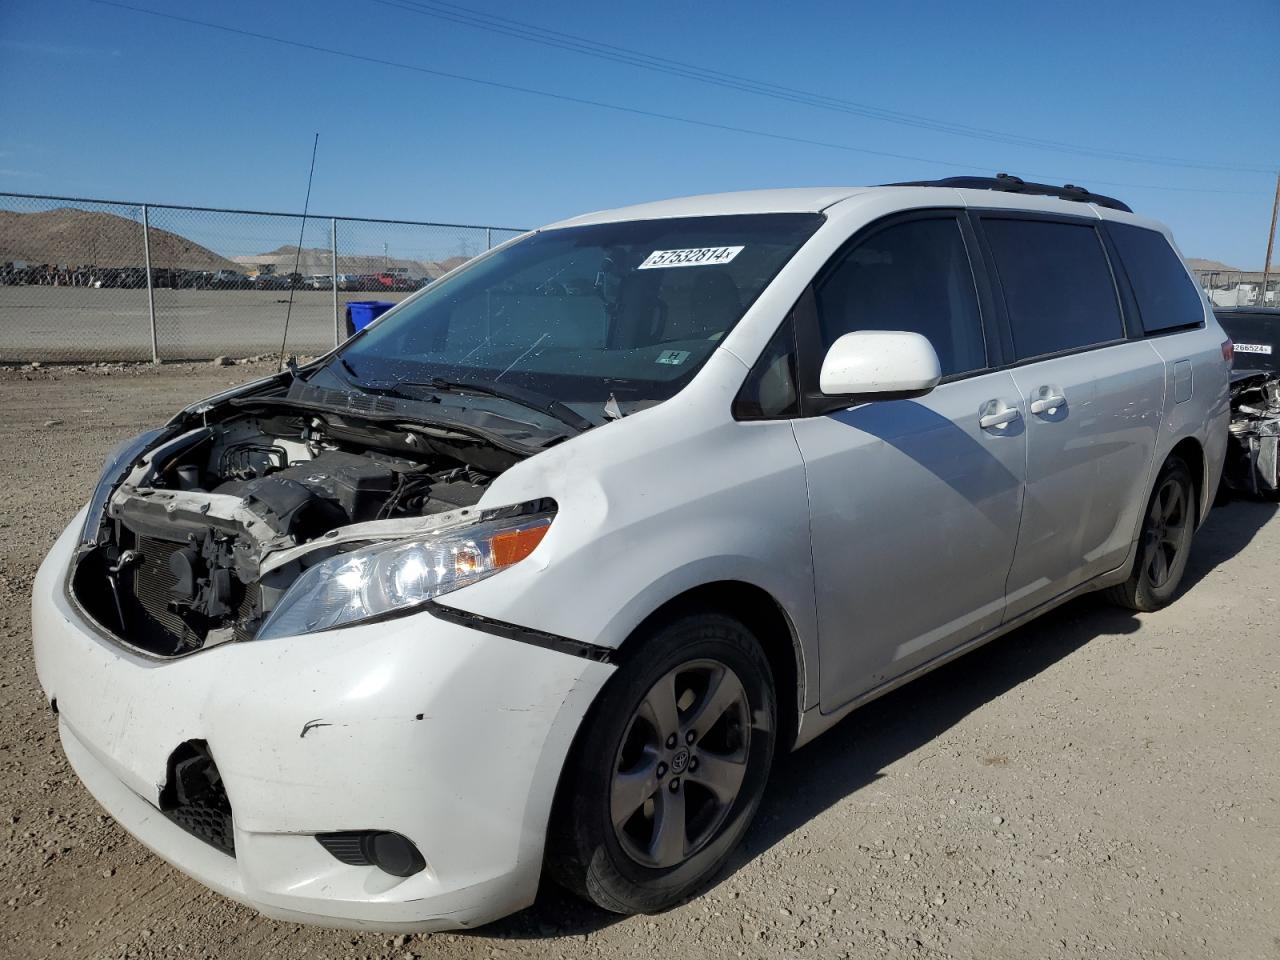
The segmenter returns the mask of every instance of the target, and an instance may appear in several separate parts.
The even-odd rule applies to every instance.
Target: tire
[[[548,838],[548,876],[582,898],[606,910],[623,914],[660,912],[691,899],[713,879],[743,835],[758,808],[772,762],[777,730],[777,703],[771,670],[758,640],[741,622],[717,613],[689,613],[662,624],[629,648],[633,651],[606,686],[583,723],[560,783]],[[710,716],[711,726],[697,730],[699,716]]]
[[[1109,599],[1118,606],[1141,612],[1151,612],[1167,606],[1176,595],[1187,564],[1196,518],[1195,486],[1189,469],[1179,457],[1171,456],[1161,470],[1145,512],[1133,569],[1127,581],[1106,591]]]

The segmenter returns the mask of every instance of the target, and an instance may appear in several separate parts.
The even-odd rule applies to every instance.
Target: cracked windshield
[[[668,399],[684,386],[786,262],[823,222],[820,214],[763,214],[622,222],[555,229],[528,236],[427,289],[423,294],[360,335],[340,353],[344,378],[365,390],[471,385],[506,388],[559,401],[594,424]]]

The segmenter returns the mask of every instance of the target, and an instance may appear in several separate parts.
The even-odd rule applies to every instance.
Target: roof
[[[1245,316],[1252,316],[1267,319],[1275,319],[1280,320],[1280,308],[1274,307],[1250,306],[1214,306],[1214,315]]]
[[[788,188],[719,193],[669,199],[594,212],[550,224],[545,229],[624,221],[741,214],[793,213],[817,213],[850,198],[909,191],[949,197],[957,206],[995,206],[1054,212],[1092,213],[1105,219],[1124,219],[1128,222],[1145,222],[1138,218],[1128,221],[1132,213],[1120,202],[1073,187],[1060,188],[1022,182],[1016,178],[952,178],[948,180],[868,186]]]
[[[730,192],[668,199],[595,212],[551,224],[548,228],[554,228],[630,220],[659,219],[677,217],[769,213],[792,213],[819,212],[836,203],[856,194],[869,191],[864,187],[813,187]]]

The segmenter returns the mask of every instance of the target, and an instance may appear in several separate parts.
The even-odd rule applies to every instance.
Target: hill
[[[1194,271],[1201,272],[1208,272],[1212,271],[1225,272],[1241,272],[1240,268],[1228,265],[1219,261],[1213,260],[1189,257],[1186,261],[1189,268]]]
[[[0,210],[0,263],[10,261],[71,266],[140,267],[144,262],[141,226],[138,222],[110,213],[72,208],[59,208],[54,210],[26,213]],[[152,266],[197,270],[219,270],[236,268],[231,261],[182,236],[153,226],[149,235]]]
[[[379,254],[354,254],[339,251],[338,274],[376,274],[396,267],[412,279],[437,278],[471,258],[464,256],[454,256],[438,261],[390,257]],[[328,276],[333,272],[331,251],[327,248],[303,248],[299,259],[297,246],[285,245],[266,253],[233,257],[242,271],[253,272],[265,266],[271,266],[277,274],[287,274],[294,271],[296,262],[298,272],[305,276]]]

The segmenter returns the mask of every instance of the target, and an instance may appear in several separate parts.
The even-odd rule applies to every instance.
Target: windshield
[[[340,352],[341,364],[358,385],[382,388],[438,382],[486,384],[521,389],[576,406],[595,421],[605,403],[623,413],[669,398],[683,387],[782,267],[822,222],[821,214],[760,214],[635,221],[555,229],[531,235],[432,287],[364,332]]]

